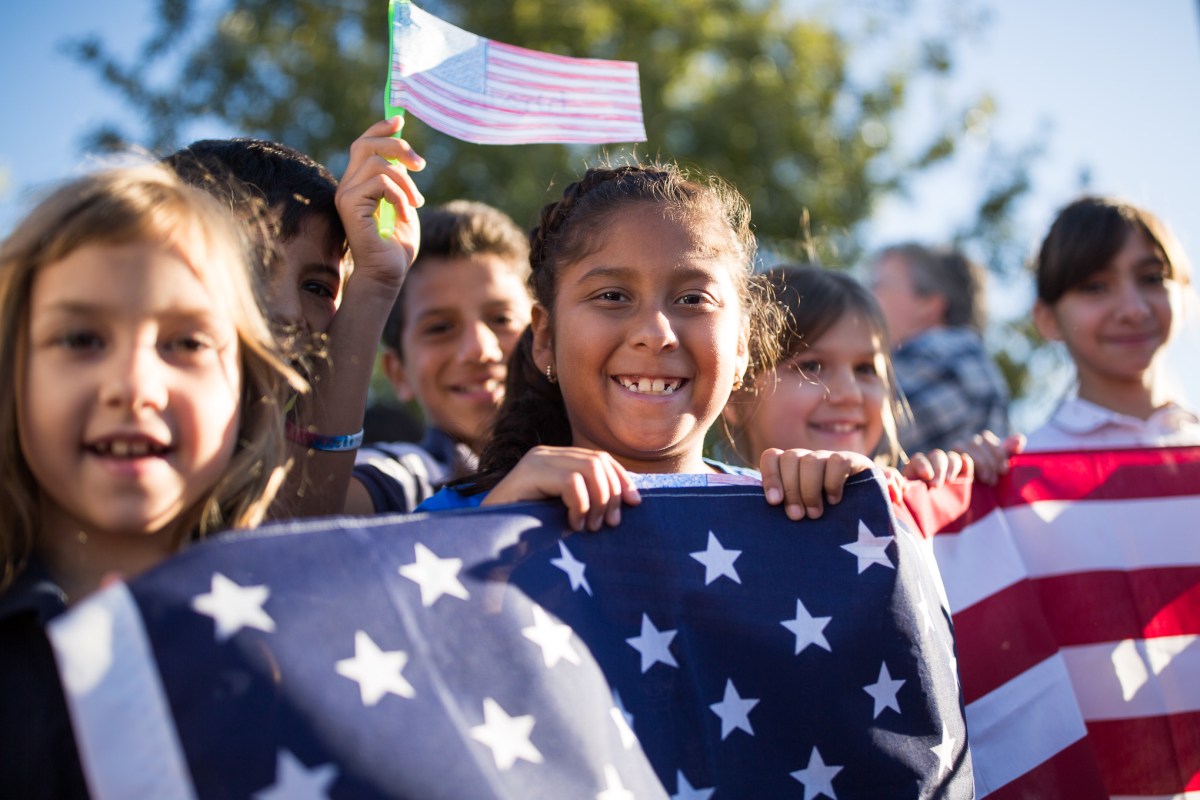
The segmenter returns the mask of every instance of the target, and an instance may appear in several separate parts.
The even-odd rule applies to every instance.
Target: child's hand
[[[970,455],[953,450],[948,452],[940,449],[935,449],[926,454],[919,453],[911,457],[902,474],[905,479],[922,481],[932,486],[941,486],[948,480],[952,480],[960,476],[970,480],[973,474],[973,461]]]
[[[567,508],[570,528],[577,531],[587,528],[596,532],[605,523],[611,526],[619,525],[621,504],[638,505],[642,500],[629,473],[608,453],[583,448],[538,446],[531,449],[487,496],[482,505],[494,505],[529,500],[561,498]]]
[[[424,204],[424,199],[409,175],[409,170],[418,171],[424,168],[425,162],[406,141],[392,137],[403,125],[403,117],[376,122],[351,144],[349,163],[338,187],[335,201],[345,229],[355,269],[355,276],[362,274],[370,275],[391,291],[396,292],[419,247],[420,229],[416,209]],[[384,241],[378,233],[375,214],[381,199],[387,199],[396,209],[396,227],[392,237]]]
[[[1007,474],[1009,467],[1009,458],[1023,450],[1027,439],[1021,434],[1013,434],[1002,440],[992,432],[985,430],[958,448],[973,460],[976,480],[988,485],[994,485],[1001,475]]]
[[[762,453],[760,463],[764,492],[768,503],[774,505],[785,504],[785,512],[790,519],[819,518],[823,512],[825,499],[831,504],[840,503],[844,483],[849,476],[872,469],[874,463],[862,454],[845,451],[833,452],[798,449],[784,450],[769,448]]]

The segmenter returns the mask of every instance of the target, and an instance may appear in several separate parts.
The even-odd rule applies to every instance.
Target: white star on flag
[[[510,717],[496,701],[490,697],[484,699],[484,724],[471,728],[470,733],[473,738],[489,747],[492,751],[496,766],[500,770],[504,771],[510,769],[518,758],[535,763],[542,763],[543,757],[530,741],[530,735],[535,723],[534,717],[530,715]]]
[[[571,644],[572,630],[570,626],[556,622],[542,607],[535,604],[532,608],[535,625],[522,629],[523,635],[541,647],[545,666],[550,669],[563,659],[577,665],[581,663],[581,658]]]
[[[274,632],[275,622],[262,608],[270,593],[266,586],[241,586],[219,573],[213,573],[210,592],[194,597],[190,605],[196,612],[212,617],[216,624],[216,641],[223,641],[229,639],[245,626],[267,632]]]
[[[254,795],[259,800],[327,800],[328,796],[326,790],[336,777],[337,771],[333,764],[325,764],[309,769],[285,748],[278,752],[275,784]]]
[[[355,635],[355,657],[339,660],[336,664],[337,673],[358,683],[362,702],[366,706],[375,706],[386,694],[391,693],[407,698],[415,697],[415,690],[401,674],[408,660],[407,654],[402,651],[382,651],[365,631],[358,630]]]
[[[942,739],[940,743],[930,748],[933,753],[938,757],[938,772],[939,778],[953,767],[953,762],[955,739],[949,735],[948,727],[943,723]]]
[[[559,546],[561,558],[550,559],[550,563],[566,573],[570,581],[572,591],[576,591],[582,587],[588,595],[592,596],[592,590],[584,574],[586,567],[584,563],[577,560],[560,539]]]
[[[423,607],[431,607],[442,595],[447,594],[465,600],[469,598],[469,593],[457,577],[462,565],[462,560],[458,558],[441,559],[421,543],[416,543],[414,549],[416,561],[399,569],[401,575],[417,583],[420,587]]]
[[[872,565],[877,564],[893,569],[895,568],[885,550],[888,545],[893,541],[894,536],[875,537],[868,528],[860,519],[857,542],[843,545],[842,549],[846,550],[856,556],[858,561],[857,567],[859,575]]]
[[[641,654],[641,671],[645,674],[656,662],[661,662],[669,666],[678,667],[678,663],[670,651],[669,647],[676,634],[676,630],[669,630],[659,631],[650,620],[647,614],[642,613],[641,632],[639,636],[626,639],[627,643],[636,649]]]
[[[721,720],[722,728],[721,737],[722,741],[732,732],[737,729],[741,729],[753,736],[754,732],[748,718],[749,712],[759,703],[758,699],[750,698],[744,699],[740,697],[731,680],[727,678],[723,700],[717,703],[711,704],[710,708]]]
[[[824,628],[831,622],[831,617],[815,617],[810,614],[799,598],[796,600],[796,615],[794,619],[782,621],[780,624],[796,635],[795,654],[799,654],[810,645],[815,645],[831,653],[831,647],[823,633]]]
[[[933,629],[934,625],[929,604],[925,596],[922,586],[918,585],[919,602],[915,605],[923,621],[922,632],[927,632]]]
[[[610,711],[611,716],[618,730],[622,745],[628,751],[637,741],[636,736],[633,730],[634,717],[625,707],[618,692],[614,692],[614,706]]]
[[[906,681],[902,679],[892,679],[888,670],[886,663],[882,661],[877,682],[863,687],[865,691],[874,699],[873,719],[878,717],[884,709],[891,708],[900,714],[900,709],[896,695]]]
[[[816,747],[813,747],[808,764],[804,769],[790,773],[791,777],[805,786],[804,800],[812,800],[822,794],[832,799],[836,800],[836,795],[832,787],[832,780],[844,767],[825,764]]]
[[[709,530],[706,550],[689,553],[691,557],[705,566],[705,586],[709,585],[722,576],[727,577],[740,585],[741,581],[733,562],[741,555],[741,550],[725,550],[715,536],[713,532]]]
[[[605,771],[606,789],[597,795],[596,800],[635,800],[635,795],[630,791],[625,788],[618,772],[612,765],[605,765]]]
[[[710,788],[699,789],[692,786],[681,770],[677,770],[677,793],[671,796],[671,800],[709,800],[716,789]]]

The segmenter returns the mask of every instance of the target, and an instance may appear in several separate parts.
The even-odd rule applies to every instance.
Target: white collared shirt
[[[1046,423],[1028,436],[1025,452],[1057,450],[1073,450],[1200,445],[1200,417],[1175,403],[1170,403],[1156,410],[1145,420],[1120,413],[1076,397],[1064,401]]]

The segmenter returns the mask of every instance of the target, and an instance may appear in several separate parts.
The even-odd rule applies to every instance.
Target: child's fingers
[[[810,452],[790,450],[785,452],[781,458],[785,489],[789,495],[788,506],[790,510],[795,502],[800,512],[798,516],[789,513],[789,517],[797,520],[806,516],[814,519],[822,516],[824,505],[824,497],[825,475],[829,453],[825,451]],[[796,474],[792,484],[796,490],[794,496],[789,490],[789,474]]]
[[[619,497],[614,498],[613,485],[603,454],[596,454],[594,457],[583,457],[577,467],[586,487],[589,497],[589,507],[586,520],[587,528],[592,531],[598,531],[602,526],[610,510],[610,502],[616,499],[619,505]]]
[[[919,480],[925,482],[931,481],[935,475],[934,468],[926,454],[922,453],[917,453],[911,457],[903,472],[904,476],[910,479]]]
[[[587,516],[591,508],[589,493],[585,478],[580,473],[566,473],[560,497],[567,510],[569,527],[574,531],[582,531],[587,521]]]
[[[774,448],[770,448],[763,451],[760,457],[759,469],[762,480],[762,484],[766,501],[770,505],[778,505],[783,502],[785,498],[782,481],[780,476],[779,457],[783,451]]]

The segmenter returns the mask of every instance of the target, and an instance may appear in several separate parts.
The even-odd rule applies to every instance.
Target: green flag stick
[[[395,9],[397,1],[402,4],[407,4],[409,0],[389,0],[388,7],[388,29],[389,52],[384,102],[386,119],[404,115],[404,108],[392,106],[392,74],[394,39]],[[396,212],[394,206],[385,199],[381,199],[377,214],[377,230],[382,239],[390,239],[394,235],[396,219]],[[402,136],[402,129],[393,135],[398,138]]]

